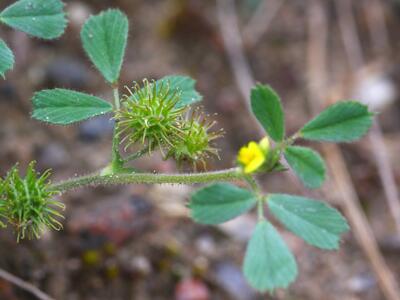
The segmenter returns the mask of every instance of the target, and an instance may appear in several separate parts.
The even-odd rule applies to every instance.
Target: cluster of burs
[[[215,121],[209,121],[204,113],[200,112],[199,107],[192,109],[182,101],[182,91],[178,89],[172,90],[170,81],[174,81],[177,76],[167,76],[163,80],[150,82],[147,80],[143,80],[143,87],[136,83],[132,89],[128,89],[129,94],[124,96],[120,110],[116,111],[117,129],[117,134],[121,136],[121,141],[125,146],[125,150],[131,146],[140,143],[150,152],[156,149],[160,150],[165,160],[172,157],[180,164],[184,162],[191,162],[195,169],[198,162],[205,164],[205,160],[211,155],[218,155],[217,149],[212,146],[211,142],[222,135],[222,130],[216,131],[209,130],[215,125]],[[201,97],[196,92],[196,97]]]

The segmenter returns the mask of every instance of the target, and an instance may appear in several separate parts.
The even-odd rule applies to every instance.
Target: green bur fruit
[[[40,238],[42,231],[46,228],[57,230],[62,229],[62,224],[57,220],[64,218],[58,210],[65,210],[65,205],[54,199],[54,195],[60,194],[55,190],[50,188],[48,180],[51,172],[47,171],[40,176],[35,172],[34,167],[35,163],[31,162],[27,170],[25,177],[21,177],[16,166],[11,169],[5,178],[0,181],[0,225],[5,228],[8,223],[15,227],[18,241],[27,237],[30,239],[35,238]]]
[[[135,84],[133,92],[130,89],[130,96],[125,96],[120,110],[116,112],[115,117],[118,121],[117,135],[123,136],[122,142],[126,142],[126,148],[138,142],[145,144],[149,147],[150,151],[156,147],[162,148],[167,145],[172,146],[174,141],[181,133],[180,118],[187,108],[183,107],[176,108],[175,106],[180,98],[178,90],[171,94],[169,84],[157,86],[144,79],[144,86],[140,88],[139,84]]]
[[[191,119],[181,123],[182,133],[180,137],[174,141],[174,146],[168,151],[167,157],[173,157],[178,163],[187,162],[192,162],[195,168],[197,162],[202,162],[205,169],[205,160],[211,156],[211,155],[218,156],[218,149],[213,147],[211,144],[212,141],[222,136],[222,131],[209,131],[214,126],[215,122],[208,122],[200,115],[196,117],[193,114]]]

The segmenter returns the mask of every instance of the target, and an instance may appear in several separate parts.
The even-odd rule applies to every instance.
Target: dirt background
[[[378,283],[377,276],[358,241],[360,237],[353,231],[344,236],[341,249],[335,252],[320,251],[307,245],[286,231],[280,230],[295,254],[299,265],[299,278],[289,289],[277,291],[274,295],[258,295],[245,283],[240,270],[246,242],[251,234],[256,218],[250,214],[218,227],[196,225],[189,219],[185,204],[193,187],[140,185],[136,186],[85,188],[70,192],[61,198],[67,206],[64,231],[46,232],[41,240],[17,243],[11,231],[3,230],[0,235],[0,267],[32,283],[56,299],[78,300],[159,299],[196,300],[219,299],[247,300],[264,299],[342,299],[385,300]],[[66,33],[59,40],[45,42],[2,27],[0,33],[15,52],[16,62],[15,69],[7,74],[7,80],[0,79],[0,171],[2,175],[18,161],[23,168],[32,160],[36,160],[40,170],[53,168],[53,181],[88,173],[105,166],[110,156],[112,124],[107,117],[100,117],[69,127],[49,126],[30,119],[31,105],[30,100],[34,91],[46,88],[61,87],[84,91],[109,99],[112,95],[108,86],[86,58],[80,43],[79,32],[86,17],[111,7],[121,8],[130,19],[129,43],[121,78],[122,85],[129,85],[144,78],[156,79],[169,74],[188,74],[197,80],[197,88],[204,96],[203,107],[209,114],[217,113],[218,127],[226,130],[225,139],[218,141],[222,159],[208,161],[208,169],[212,170],[231,166],[241,145],[259,137],[259,132],[246,108],[246,102],[238,85],[246,85],[246,76],[237,56],[230,62],[226,50],[233,45],[226,45],[220,30],[220,19],[215,1],[155,0],[115,0],[111,1],[66,1],[70,21]],[[400,103],[399,98],[400,2],[395,0],[301,1],[283,1],[236,0],[236,12],[248,68],[255,80],[272,85],[281,95],[286,112],[287,132],[293,133],[312,116],[313,112],[337,100],[360,97],[377,109],[386,156],[398,187],[400,180]],[[375,159],[382,149],[374,139],[367,137],[360,142],[339,146],[352,181],[342,178],[327,181],[323,189],[315,192],[306,191],[291,174],[273,174],[260,178],[264,191],[294,193],[318,197],[347,212],[337,184],[343,179],[357,192],[362,213],[366,216],[383,255],[396,280],[400,280],[400,233],[396,228],[382,185],[382,162]],[[148,171],[173,172],[177,169],[172,161],[163,161],[157,153],[153,159],[141,159],[136,165]],[[0,300],[34,299],[32,295],[0,279]],[[239,62],[239,76],[235,77],[232,67]],[[329,174],[331,179],[337,174],[334,165]],[[330,161],[332,152],[324,151],[326,160]],[[1,1],[1,9],[13,1]],[[313,144],[314,149],[323,150],[320,144]],[[325,39],[326,45],[321,48],[319,43]]]

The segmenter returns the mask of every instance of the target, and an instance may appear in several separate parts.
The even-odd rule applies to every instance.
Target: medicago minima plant
[[[264,193],[257,182],[257,175],[270,172],[280,172],[286,170],[283,159],[307,188],[319,188],[325,179],[325,164],[320,155],[310,148],[294,145],[300,139],[329,142],[350,142],[361,138],[371,126],[373,116],[364,105],[354,101],[343,101],[328,107],[294,134],[289,136],[285,135],[284,114],[279,96],[268,85],[258,84],[251,90],[251,111],[265,130],[265,137],[258,141],[251,141],[239,150],[234,167],[219,171],[166,174],[157,174],[132,168],[127,164],[138,158],[159,151],[165,159],[174,159],[179,165],[195,166],[218,154],[215,141],[222,136],[222,132],[213,130],[214,123],[197,108],[190,108],[203,98],[195,89],[195,81],[188,76],[167,76],[157,81],[145,80],[141,83],[134,83],[120,98],[119,78],[128,36],[128,21],[122,11],[111,9],[89,18],[82,28],[81,39],[86,54],[113,90],[113,103],[90,94],[64,89],[39,90],[33,97],[33,118],[50,124],[67,125],[108,113],[115,121],[110,163],[102,169],[92,174],[56,183],[49,182],[49,172],[39,175],[35,173],[33,163],[23,178],[15,167],[0,181],[0,206],[1,226],[13,225],[19,239],[39,237],[44,228],[61,229],[61,211],[64,207],[54,196],[80,187],[92,185],[148,183],[194,184],[199,183],[210,184],[193,193],[188,206],[195,221],[202,224],[220,224],[256,208],[258,222],[248,244],[243,264],[243,272],[250,285],[262,292],[288,286],[296,277],[298,272],[295,258],[276,229],[266,217],[266,210],[289,230],[312,246],[329,250],[338,248],[341,234],[347,231],[349,227],[344,217],[335,209],[322,202],[296,195]],[[240,181],[248,188],[239,187],[230,183]]]

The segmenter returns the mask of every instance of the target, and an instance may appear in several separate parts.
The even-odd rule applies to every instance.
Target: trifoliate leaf
[[[275,228],[268,221],[261,221],[258,224],[247,247],[243,268],[244,275],[251,286],[261,292],[272,291],[277,288],[284,288],[294,281],[297,276],[297,265],[293,255]]]
[[[315,151],[305,147],[295,146],[287,146],[284,151],[284,155],[287,161],[298,177],[299,177],[306,187],[311,188],[317,188],[321,186],[325,179],[325,164],[323,160],[319,154]]]
[[[303,239],[308,243],[316,247],[323,249],[336,249],[339,247],[340,235],[350,229],[344,217],[335,209],[324,203],[303,197],[281,194],[273,194],[268,197],[268,205],[273,215],[291,231]]]
[[[251,102],[252,112],[271,138],[275,141],[279,142],[283,140],[285,131],[284,120],[284,114],[279,96],[276,93],[272,88],[266,85],[257,84],[251,91]]]
[[[368,107],[358,102],[352,101],[343,101],[345,102],[340,102],[329,107],[308,123],[301,129],[300,134],[305,139],[322,141],[337,142],[350,142],[358,139],[365,135],[372,123],[373,119],[373,114],[368,111]]]
[[[54,124],[65,125],[84,120],[94,116],[100,115],[112,111],[113,106],[109,103],[97,97],[83,93],[64,89],[55,89],[51,90],[43,90],[35,94],[33,98],[33,112],[32,117],[38,120]]]
[[[238,216],[248,211],[256,204],[257,200],[254,194],[247,190],[225,183],[220,183],[216,184],[213,184],[198,191],[191,196],[190,207],[193,219],[197,222],[205,224],[217,224],[225,222]]]
[[[0,40],[0,76],[5,77],[5,72],[11,69],[12,69],[13,65],[14,65],[14,56],[12,52],[7,45],[1,38]]]
[[[81,37],[84,49],[91,60],[107,81],[112,84],[118,81],[127,43],[129,25],[127,17],[121,11],[114,9],[110,9],[98,15],[93,16],[86,21],[81,32]]]
[[[67,22],[63,10],[64,4],[59,0],[20,0],[9,6],[0,13],[0,21],[14,28],[27,33],[33,36],[45,39],[53,39],[62,35],[65,29]]]

